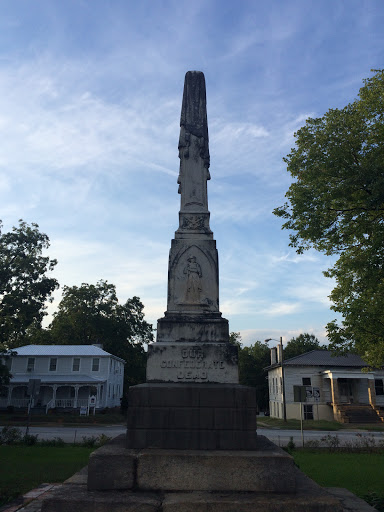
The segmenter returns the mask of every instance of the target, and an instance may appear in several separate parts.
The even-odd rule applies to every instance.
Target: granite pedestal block
[[[177,343],[181,342],[192,343],[228,343],[229,335],[229,327],[228,320],[223,318],[219,312],[213,313],[201,311],[199,306],[189,305],[190,309],[196,308],[196,312],[188,314],[186,313],[166,312],[164,317],[158,320],[157,327],[157,342],[164,343]]]
[[[127,448],[141,449],[146,448],[159,448],[189,450],[250,450],[256,448],[256,400],[255,389],[247,386],[223,384],[170,384],[160,383],[154,384],[146,383],[130,388],[128,402]]]

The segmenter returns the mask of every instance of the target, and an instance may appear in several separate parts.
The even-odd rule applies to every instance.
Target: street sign
[[[306,402],[307,396],[307,390],[306,386],[301,386],[295,385],[294,387],[293,385],[294,391],[294,402]]]

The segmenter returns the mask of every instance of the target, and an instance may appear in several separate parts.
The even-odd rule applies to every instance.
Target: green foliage
[[[101,279],[96,285],[84,283],[80,286],[64,286],[62,299],[49,329],[43,330],[36,330],[33,335],[33,342],[39,345],[39,342],[51,344],[102,344],[105,350],[121,358],[126,362],[125,369],[125,387],[145,381],[145,369],[146,357],[143,344],[153,340],[152,326],[144,320],[143,305],[138,297],[129,298],[124,304],[119,304],[115,286]]]
[[[12,231],[5,233],[1,232],[2,225],[0,221],[0,346],[6,349],[18,347],[24,344],[28,330],[34,326],[40,326],[43,318],[46,313],[46,301],[50,299],[52,293],[58,286],[57,280],[46,276],[48,272],[53,270],[57,262],[42,254],[49,246],[49,238],[39,231],[37,223],[29,225],[20,219],[18,227],[13,227]]]
[[[284,361],[291,358],[313,350],[325,350],[328,348],[325,346],[320,344],[319,340],[312,334],[307,333],[303,333],[296,337],[291,338],[291,339],[287,344],[284,349]]]
[[[361,354],[367,362],[374,366],[382,366],[384,362],[384,135],[384,70],[376,70],[373,76],[365,80],[357,99],[342,109],[331,109],[321,118],[307,120],[305,125],[295,134],[296,146],[284,160],[294,180],[286,195],[288,202],[273,211],[285,221],[282,228],[292,230],[290,245],[300,253],[311,247],[328,255],[338,255],[337,263],[324,274],[336,280],[336,286],[330,297],[333,302],[332,309],[344,317],[341,325],[335,320],[327,326],[331,348],[339,351],[354,350]]]
[[[238,346],[239,348],[242,346],[241,339],[242,339],[240,333],[241,332],[231,332],[229,336],[229,342],[230,344]]]
[[[242,346],[240,333],[231,332],[229,341],[239,347],[239,380],[240,384],[255,387],[257,392],[257,402],[260,409],[264,410],[268,408],[268,388],[267,375],[263,368],[268,366],[270,362],[270,352],[268,346],[264,343],[257,341],[252,345],[244,347]]]
[[[21,443],[23,437],[21,432],[18,428],[10,426],[4,426],[0,431],[0,445],[8,445]]]

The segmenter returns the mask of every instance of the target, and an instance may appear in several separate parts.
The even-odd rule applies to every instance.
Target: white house
[[[268,374],[270,409],[270,417],[284,418],[284,407],[286,412],[286,419],[299,419],[302,413],[304,419],[319,419],[349,423],[356,422],[362,423],[376,421],[384,421],[384,370],[370,371],[367,364],[357,355],[351,354],[344,356],[332,356],[332,352],[325,350],[315,350],[283,361],[281,356],[282,346],[271,349],[271,365],[267,368]]]
[[[28,388],[30,380],[36,380],[39,385],[39,390],[34,399],[32,406],[44,408],[45,412],[52,408],[63,408],[76,409],[89,406],[90,401],[95,404],[96,409],[119,406],[123,391],[124,364],[123,360],[103,350],[100,346],[94,345],[29,345],[15,349],[17,354],[6,361],[12,376],[9,386],[2,387],[0,401],[0,408],[12,407],[27,407],[29,402],[29,392]]]

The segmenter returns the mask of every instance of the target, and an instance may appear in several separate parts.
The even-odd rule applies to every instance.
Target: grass
[[[366,499],[367,495],[374,495],[381,496],[384,504],[383,476],[384,474],[384,452],[380,453],[331,453],[322,451],[306,450],[295,450],[292,454],[296,463],[302,471],[319,484],[326,487],[341,487],[346,488],[357,495]]]
[[[384,431],[384,424],[344,424],[333,421],[317,420],[307,420],[303,422],[303,430],[323,430],[327,431],[348,430],[354,429],[372,431]],[[285,422],[280,419],[268,417],[259,417],[257,422],[259,427],[274,428],[296,430],[300,430],[300,420],[289,419]]]
[[[0,448],[0,506],[20,495],[25,493],[43,483],[56,483],[64,481],[88,463],[89,456],[93,448],[66,446],[61,448],[53,447],[25,446],[20,445],[14,446],[6,446],[2,445]]]

